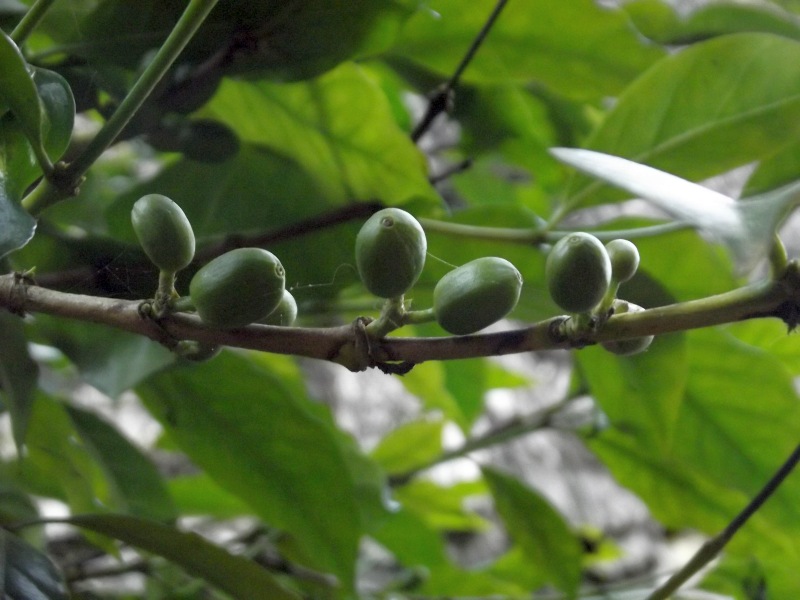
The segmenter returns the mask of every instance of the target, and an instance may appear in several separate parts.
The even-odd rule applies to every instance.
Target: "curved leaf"
[[[151,461],[109,423],[92,413],[75,407],[68,406],[67,411],[76,429],[90,452],[100,465],[106,475],[114,499],[120,509],[134,516],[146,517],[161,521],[170,520],[176,516],[175,509],[164,482]]]
[[[189,574],[202,578],[238,600],[297,600],[299,596],[285,588],[266,570],[248,558],[234,555],[193,533],[184,532],[158,522],[132,516],[114,515],[79,515],[63,521],[122,541],[165,558],[184,568]]]
[[[800,62],[800,42],[769,34],[735,34],[696,44],[661,60],[629,87],[587,142],[585,147],[637,161],[693,181],[704,179],[750,162],[769,157],[800,135],[800,82],[796,67]],[[591,184],[582,176],[573,182],[567,202],[572,206],[597,204],[621,197],[605,187]]]
[[[253,511],[274,527],[285,530],[291,541],[290,555],[296,560],[335,574],[346,588],[351,585],[361,526],[354,481],[334,431],[307,406],[305,400],[276,373],[241,356],[225,352],[212,361],[194,368],[174,369],[154,377],[137,389],[147,406],[166,428],[172,440],[224,489],[245,501]]]
[[[33,405],[38,378],[38,366],[29,355],[22,319],[5,311],[0,314],[0,384],[1,396],[11,415],[14,441],[19,449],[23,445]]]

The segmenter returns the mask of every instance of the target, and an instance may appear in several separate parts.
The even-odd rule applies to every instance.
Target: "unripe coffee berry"
[[[601,346],[606,350],[620,356],[629,356],[641,353],[647,350],[655,338],[651,335],[642,337],[634,338],[623,340],[617,340],[601,343]],[[641,306],[622,300],[616,300],[614,303],[614,313],[619,314],[641,312],[644,310]]]
[[[280,261],[271,252],[258,248],[240,248],[228,252],[216,258],[204,266],[195,274],[190,283],[190,297],[199,316],[204,322],[217,327],[226,328],[241,327],[262,319],[277,308],[283,297],[285,282],[285,273]]]
[[[375,295],[384,298],[392,298],[403,294],[415,284],[421,273],[425,262],[427,247],[427,243],[424,231],[418,221],[407,212],[397,208],[387,208],[377,212],[366,221],[357,235],[355,250],[357,268],[361,279],[367,289]]]
[[[602,301],[609,287],[611,279],[611,262],[604,246],[595,236],[582,232],[575,232],[562,237],[551,249],[546,262],[546,278],[549,291],[553,300],[560,308],[571,313],[581,313],[591,311]]]
[[[606,244],[606,250],[609,256],[611,263],[612,279],[618,283],[622,283],[632,278],[635,274],[638,268],[640,259],[638,249],[633,243],[628,240],[622,239],[615,239]]]
[[[163,272],[174,273],[186,267],[193,260],[195,249],[195,239],[191,225],[181,208],[168,197],[158,194],[149,194],[136,201],[132,208],[131,219],[134,231],[146,255]]]
[[[511,312],[519,300],[522,284],[521,274],[509,261],[496,257],[484,257],[469,262],[447,273],[435,286],[433,298],[433,308],[436,321],[448,332],[457,335],[463,335],[475,332],[496,322]]]

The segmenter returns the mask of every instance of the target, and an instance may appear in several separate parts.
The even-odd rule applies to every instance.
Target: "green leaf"
[[[448,486],[444,486],[422,479],[415,479],[409,483],[397,488],[394,493],[397,501],[406,509],[418,516],[426,523],[435,530],[442,531],[480,531],[486,529],[487,523],[483,518],[467,509],[464,502],[466,497],[485,493],[485,487],[482,483],[468,482]]]
[[[181,514],[190,515],[205,515],[223,519],[231,518],[252,514],[253,510],[238,498],[227,492],[211,479],[208,475],[204,474],[177,477],[172,479],[168,482],[169,492]]]
[[[58,348],[75,364],[84,380],[112,398],[117,397],[123,392],[133,387],[145,378],[171,364],[175,361],[175,355],[161,345],[145,337],[114,329],[101,325],[62,320],[42,315],[36,331],[50,344]],[[103,339],[102,345],[97,343],[98,339]]]
[[[768,34],[751,33],[730,35],[695,44],[661,60],[629,86],[586,143],[587,148],[630,159],[693,181],[701,180],[751,162],[772,156],[784,145],[795,140],[800,132],[800,83],[793,70],[800,57],[800,42]],[[596,204],[621,197],[598,185],[590,183],[585,177],[574,180],[567,203],[573,206]]]
[[[466,82],[542,84],[561,94],[582,99],[598,99],[604,96],[615,95],[630,81],[662,55],[663,51],[651,45],[644,44],[629,25],[627,16],[620,11],[602,8],[590,0],[575,0],[568,2],[549,0],[538,2],[534,8],[524,3],[508,3],[463,76]],[[451,75],[496,4],[493,0],[472,1],[467,11],[459,0],[436,0],[428,3],[429,10],[419,12],[409,20],[392,52],[392,57],[421,64],[443,79]]]
[[[772,33],[800,40],[800,26],[797,17],[774,4],[766,2],[740,3],[719,1],[703,5],[697,5],[691,10],[678,13],[674,8],[662,0],[637,0],[623,4],[623,8],[631,17],[635,25],[646,37],[665,45],[676,45],[687,44],[710,37],[741,32],[757,32]]]
[[[308,407],[306,398],[297,394],[295,386],[284,383],[279,374],[268,368],[266,359],[259,359],[258,364],[234,353],[223,353],[212,361],[195,367],[177,368],[151,378],[137,389],[147,406],[166,428],[171,438],[200,467],[224,489],[242,499],[271,526],[284,530],[292,543],[291,557],[319,569],[335,573],[346,589],[352,584],[354,564],[360,532],[360,519],[353,481],[335,432]]]
[[[466,428],[468,424],[456,400],[449,392],[446,386],[444,365],[431,361],[418,365],[401,379],[405,388],[420,399],[427,411],[440,411],[446,419],[455,422],[460,428]]]
[[[5,106],[15,115],[38,157],[46,157],[43,144],[44,140],[44,112],[37,88],[32,79],[27,63],[14,42],[5,32],[0,31],[0,107]]]
[[[243,142],[257,145],[292,160],[308,174],[323,197],[338,203],[379,198],[388,204],[401,204],[420,197],[432,203],[437,197],[428,180],[424,157],[394,120],[391,108],[382,90],[367,72],[351,64],[346,64],[312,81],[290,84],[226,80],[205,111],[205,115],[225,123],[234,130]]]
[[[400,474],[426,464],[442,453],[442,430],[445,422],[441,420],[423,420],[410,422],[400,426],[385,436],[370,455],[388,474]]]
[[[91,412],[74,407],[67,407],[67,411],[75,427],[88,449],[105,473],[116,509],[131,515],[165,521],[175,519],[176,511],[165,485],[155,466],[143,453],[124,437],[110,424]]]
[[[34,402],[39,370],[37,365],[30,357],[22,319],[4,310],[0,315],[0,390],[0,394],[11,416],[14,441],[18,448],[21,448],[24,442]]]
[[[508,532],[526,555],[533,569],[539,570],[546,581],[555,585],[568,596],[574,598],[580,585],[581,575],[581,548],[576,536],[572,533],[560,514],[546,501],[539,495],[516,479],[493,469],[483,467],[482,472],[494,499],[495,505],[506,526]]]
[[[114,515],[80,515],[63,521],[119,540],[165,558],[184,568],[191,575],[202,578],[234,598],[241,600],[297,600],[299,596],[282,586],[271,573],[248,558],[231,554],[194,533],[184,532],[158,522],[132,516]]]
[[[9,600],[68,600],[67,590],[61,575],[48,557],[20,538],[3,529],[0,529],[0,596]]]
[[[26,190],[43,173],[24,128],[24,123],[13,113],[6,113],[0,120],[0,228],[4,232],[0,239],[0,258],[24,246],[33,236],[37,223],[19,204]],[[64,153],[71,136],[75,111],[75,107],[71,92],[63,78],[51,71],[32,67],[33,78],[26,73],[26,78],[35,85],[37,106],[42,110],[42,142],[45,148],[40,152],[47,152],[54,161]]]

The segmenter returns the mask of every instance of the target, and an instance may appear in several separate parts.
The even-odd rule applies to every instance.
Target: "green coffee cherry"
[[[496,322],[508,314],[516,305],[519,299],[522,285],[522,277],[518,270],[507,260],[496,257],[484,257],[469,262],[447,273],[435,286],[433,298],[433,308],[436,321],[447,331],[458,336],[475,332]]]
[[[407,212],[396,208],[387,208],[377,212],[366,221],[357,235],[355,252],[357,268],[361,279],[367,289],[377,297],[392,298],[403,294],[415,284],[422,271],[426,259],[427,243],[424,231],[418,221]]]
[[[191,225],[181,208],[174,202],[165,196],[157,194],[149,194],[136,201],[132,208],[131,219],[135,233],[146,255],[163,272],[174,273],[186,267],[193,260],[195,249],[195,239]]]
[[[592,310],[602,301],[609,287],[611,278],[611,262],[604,246],[596,237],[584,232],[576,232],[567,235],[559,240],[550,251],[546,263],[546,278],[549,291],[553,300],[560,308],[571,313],[584,313]]]
[[[180,340],[174,349],[174,352],[183,358],[192,362],[205,362],[217,356],[222,351],[222,346],[202,343],[192,340]]]
[[[206,323],[221,328],[232,328],[241,327],[260,320],[277,308],[283,296],[285,281],[285,272],[280,262],[271,252],[258,248],[239,248],[226,253],[216,258],[204,266],[195,274],[190,283],[190,297],[200,318]]]
[[[632,278],[635,274],[638,268],[640,259],[637,247],[630,241],[623,239],[616,239],[609,242],[605,247],[611,262],[612,279],[618,283],[622,283]]]
[[[294,322],[297,316],[298,310],[296,302],[293,296],[288,290],[284,290],[282,298],[278,306],[265,317],[259,320],[259,323],[268,325],[285,326],[291,326]]]
[[[641,353],[647,350],[653,341],[655,337],[651,335],[642,337],[623,340],[618,340],[601,343],[601,346],[608,351],[621,356],[629,356]],[[644,310],[641,306],[622,300],[616,300],[614,303],[614,313],[617,314],[640,312]]]

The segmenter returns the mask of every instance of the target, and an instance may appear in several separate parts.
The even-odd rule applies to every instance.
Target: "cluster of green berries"
[[[632,242],[622,239],[613,240],[604,246],[595,236],[582,232],[574,232],[560,239],[551,249],[546,262],[546,280],[551,297],[560,308],[572,314],[591,313],[600,307],[612,308],[615,314],[642,311],[642,307],[615,298],[619,285],[634,276],[639,266],[639,251]],[[602,343],[604,348],[618,355],[631,355],[645,351],[653,341],[653,335],[639,338]]]
[[[297,316],[297,305],[291,293],[285,289],[285,271],[279,259],[267,250],[252,247],[232,250],[213,259],[196,272],[189,285],[189,302],[184,305],[196,311],[202,321],[213,326],[226,329],[241,327],[254,323],[291,326]],[[177,297],[173,287],[175,274],[189,265],[194,258],[195,248],[195,237],[190,223],[182,209],[169,198],[158,194],[149,194],[137,200],[132,209],[131,218],[134,231],[146,255],[160,271],[161,279],[170,289],[166,291],[160,286],[160,293]]]
[[[439,280],[435,287],[433,297],[433,313],[440,326],[450,333],[457,335],[473,333],[498,321],[511,312],[518,302],[522,286],[522,275],[509,261],[498,257],[483,257],[457,267]],[[417,281],[423,269],[427,253],[427,240],[421,225],[412,215],[399,208],[387,208],[377,212],[366,221],[357,235],[355,250],[357,268],[361,279],[367,289],[376,296],[384,298],[396,298],[406,293]]]

